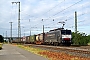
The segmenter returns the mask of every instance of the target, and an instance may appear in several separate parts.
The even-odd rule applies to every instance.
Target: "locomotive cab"
[[[72,36],[71,35],[71,30],[61,30],[62,42],[62,44],[71,45],[72,41],[71,40]]]

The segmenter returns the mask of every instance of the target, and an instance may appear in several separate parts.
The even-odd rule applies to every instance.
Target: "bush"
[[[0,36],[0,41],[1,43],[4,42],[4,38],[1,34]]]
[[[85,33],[81,33],[77,32],[77,33],[72,32],[72,40],[74,45],[88,45],[88,44],[90,41],[90,35],[87,36]],[[76,36],[76,37],[75,38],[75,36]]]

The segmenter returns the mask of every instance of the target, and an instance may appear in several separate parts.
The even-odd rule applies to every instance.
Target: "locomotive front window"
[[[67,35],[71,34],[71,30],[61,30],[61,34]]]
[[[66,34],[71,34],[71,30],[66,30]]]
[[[61,34],[65,34],[64,35],[66,34],[65,30],[61,30]]]

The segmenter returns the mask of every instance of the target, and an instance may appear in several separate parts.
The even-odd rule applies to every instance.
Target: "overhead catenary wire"
[[[77,2],[64,9],[57,13],[53,15],[54,16],[60,13],[73,6],[77,4],[83,0],[81,0]],[[48,18],[47,20],[50,18],[52,18],[52,16]]]
[[[58,4],[54,6],[44,13],[43,12],[42,16],[46,14],[57,7],[58,6],[66,0],[64,0],[58,3]],[[27,15],[34,18],[33,20],[35,20],[39,19],[40,21],[39,17],[37,17],[30,15],[27,13]],[[23,19],[26,20],[28,19]],[[42,1],[43,0],[41,0],[41,1]],[[26,14],[26,13],[25,12],[25,14]]]
[[[68,17],[65,19],[69,20],[75,18],[73,17],[68,18],[70,17]],[[41,22],[39,23],[36,23],[34,26],[40,25],[40,23],[43,24]],[[44,19],[44,22],[47,22],[45,20],[47,19]],[[46,20],[51,20],[49,18]],[[81,17],[83,15],[82,13]],[[51,19],[53,19],[52,16]],[[70,8],[66,9],[67,10]],[[41,20],[43,19],[38,19]],[[83,0],[79,0],[81,1]],[[52,21],[51,23],[53,23]],[[78,3],[77,2],[77,4],[78,4]],[[75,3],[75,5],[76,5],[76,4]],[[74,5],[73,4],[73,6],[74,6]],[[72,7],[72,6],[71,5],[71,7]],[[65,11],[65,10],[64,9],[64,11]],[[63,11],[62,10],[62,12],[63,12]],[[58,14],[57,13],[57,15],[58,15]],[[55,14],[55,16],[56,16],[56,15]],[[79,16],[78,15],[78,17],[79,17]],[[48,23],[48,25],[49,25],[49,24]]]
[[[59,5],[58,3],[57,5],[53,7],[53,8],[46,12],[48,12],[52,10],[52,9]],[[70,6],[70,7],[80,2],[80,1],[76,3]],[[62,0],[61,4],[63,2]],[[36,25],[38,25],[37,23]],[[65,10],[65,9],[64,8],[64,10]],[[62,11],[63,11],[63,10],[62,9]]]
[[[83,0],[80,0],[80,1],[70,6],[70,7],[82,1]],[[70,17],[69,19],[71,19]],[[69,8],[69,7],[68,6],[68,8]],[[64,8],[64,10],[65,10],[65,9]],[[83,14],[82,13],[82,15],[83,15]]]
[[[79,21],[77,22],[79,27],[78,28],[82,26],[86,26],[90,26],[90,24],[88,23],[84,23],[86,20],[81,20],[83,21]],[[78,17],[80,17],[86,14],[88,14],[88,11],[87,13],[83,13],[77,16]],[[76,26],[70,26],[72,27],[68,27],[68,28],[72,28]],[[82,25],[79,23],[83,23]],[[72,19],[72,18],[71,17],[71,19]],[[85,28],[86,27],[84,27],[84,28]]]
[[[65,1],[66,0],[63,0],[63,1],[59,3],[53,7],[49,10],[42,14],[43,15],[44,15],[52,10],[59,5]],[[44,19],[44,21],[47,20],[49,19]],[[39,24],[38,22],[35,26]],[[37,19],[36,17],[35,21]]]
[[[63,1],[59,3],[46,12],[43,14],[43,15],[49,12],[55,8],[62,3],[66,1],[64,0]]]
[[[64,11],[69,8],[70,8],[75,5],[84,0],[81,0],[77,2],[64,9],[53,15],[54,16]],[[49,18],[51,18],[50,16]]]

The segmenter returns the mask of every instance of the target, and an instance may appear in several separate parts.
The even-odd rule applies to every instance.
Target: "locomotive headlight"
[[[66,41],[61,41],[64,43]]]

